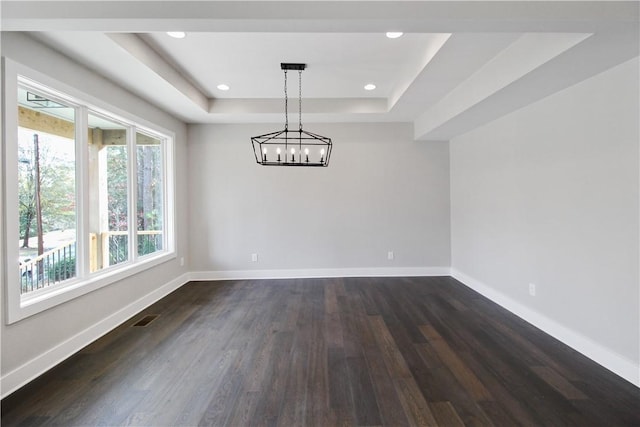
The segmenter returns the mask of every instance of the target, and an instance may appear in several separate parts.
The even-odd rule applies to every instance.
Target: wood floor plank
[[[515,426],[520,425],[533,427],[537,425],[526,418],[515,418],[510,415],[501,404],[495,401],[482,401],[477,404],[487,418],[496,426]]]
[[[514,343],[508,347],[515,349],[521,349],[520,355],[526,354],[533,358],[539,364],[550,367],[562,375],[570,381],[579,380],[579,376],[576,375],[571,366],[562,366],[546,354],[542,349],[531,342],[529,334],[523,335],[521,331],[523,331],[521,323],[516,321],[507,323],[500,317],[491,315],[486,309],[479,308],[485,306],[484,304],[479,307],[473,307],[474,315],[482,317],[488,325],[498,333],[508,337]]]
[[[204,353],[202,358],[197,364],[202,363],[207,369],[193,369],[180,380],[184,382],[184,387],[180,390],[182,397],[179,393],[176,397],[179,407],[183,409],[177,413],[172,423],[175,425],[186,426],[197,425],[202,418],[202,414],[206,411],[215,396],[215,392],[221,387],[221,380],[224,379],[227,373],[239,360],[239,355],[237,350],[228,350],[221,353],[215,352]],[[207,378],[207,381],[198,380],[202,377]],[[170,419],[171,414],[167,414],[167,419]],[[176,405],[176,400],[171,403]]]
[[[492,399],[490,392],[486,389],[482,383],[465,364],[451,349],[438,333],[429,325],[421,325],[420,329],[428,339],[430,344],[435,350],[441,359],[449,368],[458,380],[472,395],[477,401],[488,400]]]
[[[248,392],[256,392],[260,391],[267,375],[270,369],[270,365],[272,357],[271,355],[274,350],[275,333],[269,331],[265,333],[265,339],[261,346],[254,348],[253,360],[252,361],[251,368],[245,372],[246,381],[246,385],[245,387]]]
[[[233,404],[233,409],[230,416],[228,424],[230,426],[248,426],[255,422],[253,415],[258,403],[262,397],[260,392],[253,392],[245,390],[239,394],[237,399]]]
[[[366,361],[363,357],[354,358],[349,356],[346,361],[347,363],[347,372],[352,396],[355,415],[355,420],[357,425],[373,426],[382,424],[377,403]]]
[[[353,403],[353,396],[349,384],[348,373],[348,369],[346,361],[346,356],[343,349],[329,348],[328,353],[329,388],[330,406],[336,417],[336,423],[339,425],[355,425],[355,409]]]
[[[330,391],[329,375],[328,350],[326,343],[322,340],[313,340],[310,344],[307,381],[307,415],[305,425],[319,426],[335,424],[334,412],[326,410],[330,407],[330,401],[329,397]]]
[[[531,369],[541,378],[559,392],[567,399],[574,400],[578,400],[587,399],[587,396],[579,390],[568,381],[549,367],[543,366],[532,366]]]
[[[528,367],[518,359],[509,354],[505,354],[497,343],[493,342],[491,337],[481,331],[477,331],[480,342],[484,342],[486,347],[478,348],[475,354],[482,360],[482,366],[471,359],[465,361],[477,372],[485,372],[491,376],[495,376],[501,384],[506,385],[507,393],[524,408],[528,415],[537,420],[537,425],[575,425],[576,412],[572,404],[553,388],[537,376],[532,374]],[[501,351],[491,351],[497,348]]]
[[[176,426],[210,425],[223,426],[404,426],[408,425],[475,426],[640,426],[640,390],[449,277],[381,278],[250,280],[188,283],[1,401],[2,425],[123,426],[127,425]],[[130,327],[146,314],[160,315],[146,327]]]
[[[437,423],[428,404],[416,384],[413,378],[395,378],[393,381],[402,405],[412,426],[437,426]]]
[[[234,401],[240,393],[240,388],[243,381],[242,376],[230,369],[223,377],[219,385],[215,390],[207,407],[204,411],[198,425],[201,426],[210,426],[227,425],[233,408],[230,402]],[[145,425],[155,425],[163,421],[156,419],[154,422]]]
[[[543,421],[538,418],[538,414],[532,407],[528,400],[521,397],[527,394],[527,390],[521,390],[527,388],[527,382],[519,379],[513,379],[505,369],[500,361],[496,361],[491,354],[486,355],[481,352],[463,356],[464,360],[477,376],[483,378],[483,383],[490,391],[495,400],[480,402],[478,405],[484,408],[488,402],[493,402],[502,409],[508,413],[510,417],[517,420],[517,424],[528,426],[538,426],[543,425]],[[496,426],[505,425],[502,421],[505,417],[502,416],[502,411],[485,411],[485,414],[493,420]],[[495,420],[490,416],[497,412],[501,415]]]
[[[372,386],[375,394],[381,420],[383,425],[392,426],[409,426],[409,421],[401,403],[393,381],[387,369],[382,354],[376,349],[368,348],[364,351],[372,382]]]
[[[273,349],[265,378],[259,389],[262,393],[263,397],[259,403],[254,414],[255,419],[262,420],[268,425],[276,425],[280,415],[281,407],[284,398],[292,355],[292,346],[294,342],[294,337],[292,332],[288,331],[281,331],[276,333],[274,338]]]
[[[492,423],[473,398],[471,392],[465,388],[456,378],[451,371],[441,360],[429,343],[414,345],[419,356],[425,361],[425,365],[428,366],[426,378],[421,381],[421,377],[416,377],[416,380],[428,402],[435,402],[448,401],[455,403],[455,409],[458,415],[463,421],[465,425],[489,425]]]
[[[304,421],[306,417],[307,405],[307,392],[306,383],[308,355],[306,351],[294,351],[292,355],[287,384],[286,385],[282,404],[277,421],[277,425],[282,426],[304,425]]]
[[[403,357],[385,324],[384,319],[380,316],[370,316],[369,321],[377,342],[379,349],[383,355],[383,359],[392,378],[407,378],[411,377],[411,373]]]
[[[450,402],[431,402],[429,405],[433,413],[438,425],[444,426],[455,427],[464,427],[465,425],[453,407]]]
[[[403,357],[381,316],[369,316],[369,320],[376,337],[379,348],[381,351],[383,360],[392,379],[398,397],[406,415],[411,425],[417,425],[421,426],[428,425],[436,425],[435,420],[423,395],[420,391]]]

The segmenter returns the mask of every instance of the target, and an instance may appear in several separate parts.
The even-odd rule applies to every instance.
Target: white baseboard
[[[240,270],[218,271],[200,271],[192,272],[190,278],[194,281],[236,280],[255,279],[275,279],[298,278],[321,278],[344,277],[406,277],[429,276],[450,276],[450,267],[386,267],[384,268],[342,268],[320,269],[301,269],[279,270]]]
[[[616,353],[595,342],[591,339],[575,331],[570,329],[538,312],[529,308],[498,291],[475,279],[453,268],[450,275],[455,279],[528,322],[621,377],[640,388],[640,366],[627,358]]]
[[[6,374],[0,379],[1,397],[5,397],[55,366],[86,346],[115,328],[144,309],[190,281],[190,273],[185,273],[160,287],[72,337]]]

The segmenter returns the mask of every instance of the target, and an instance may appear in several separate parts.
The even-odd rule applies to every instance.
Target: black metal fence
[[[74,241],[42,254],[33,259],[27,259],[21,262],[19,269],[21,285],[21,295],[39,289],[44,288],[76,276],[76,242]]]
[[[76,276],[76,241],[73,241],[34,258],[25,260],[20,263],[19,269],[21,285],[21,295],[40,289],[45,288]],[[128,245],[128,233],[124,231],[102,233],[105,245],[103,249],[103,267],[118,264],[129,260]],[[138,231],[138,240],[137,244],[138,256],[142,256],[163,250],[163,236],[161,230],[150,230],[148,231]]]
[[[128,233],[123,231],[117,232],[108,232],[108,265],[116,265],[129,259],[128,248]],[[145,231],[138,231],[138,239],[137,244],[138,256],[142,256],[156,252],[163,249],[163,236],[161,230],[149,230]]]

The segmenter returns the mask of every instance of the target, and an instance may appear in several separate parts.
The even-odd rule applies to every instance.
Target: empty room
[[[640,3],[636,1],[356,1],[4,0],[0,4],[2,150],[1,154],[0,361],[1,422],[3,426],[404,426],[640,426]]]

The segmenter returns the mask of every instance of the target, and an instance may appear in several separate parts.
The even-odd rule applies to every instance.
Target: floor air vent
[[[151,315],[147,315],[131,326],[139,327],[143,327],[147,326],[159,316],[158,314],[155,314]]]

